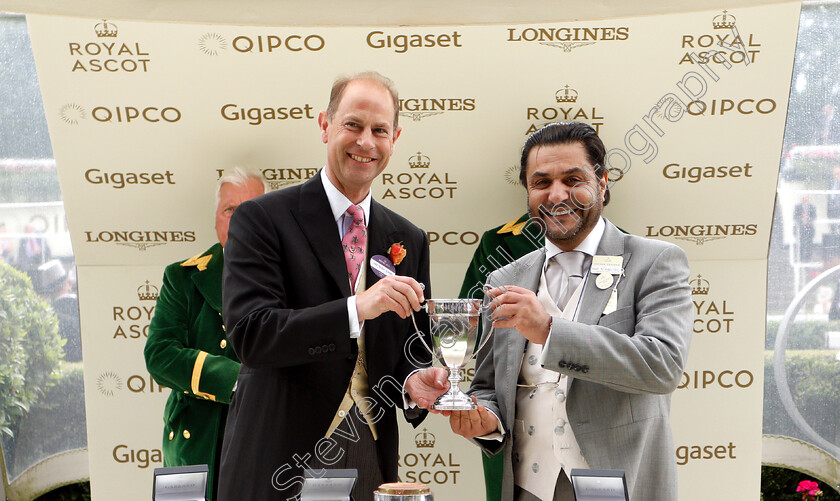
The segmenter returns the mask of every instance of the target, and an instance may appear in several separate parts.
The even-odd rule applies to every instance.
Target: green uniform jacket
[[[164,466],[180,466],[208,463],[209,471],[207,499],[211,501],[217,481],[216,473],[228,407],[240,365],[232,348],[227,342],[221,312],[223,254],[221,245],[217,243],[206,252],[183,262],[173,263],[166,268],[144,352],[147,368],[157,383],[172,389],[164,411],[163,448]]]
[[[536,240],[521,232],[529,217],[527,213],[518,219],[487,231],[483,234],[467,270],[459,296],[463,298],[484,298],[482,287],[488,275],[493,271],[543,246],[543,238]],[[501,499],[501,488],[503,472],[503,454],[497,454],[489,457],[482,454],[485,479],[486,497],[487,501],[497,501]],[[529,234],[536,235],[533,229]]]

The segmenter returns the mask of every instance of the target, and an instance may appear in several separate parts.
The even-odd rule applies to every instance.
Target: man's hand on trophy
[[[452,411],[449,416],[450,420],[450,425],[453,432],[466,438],[482,437],[498,431],[499,420],[483,406],[478,404],[477,409],[468,411]],[[477,403],[476,397],[472,396],[473,401]]]
[[[419,407],[430,410],[430,412],[437,413],[442,412],[430,408],[439,396],[444,393],[449,389],[449,382],[447,378],[448,374],[446,369],[438,367],[430,367],[416,372],[411,375],[406,382],[406,389],[412,401],[416,403]],[[449,415],[445,411],[443,415]]]
[[[356,304],[359,322],[375,318],[388,311],[394,311],[402,318],[406,318],[414,311],[420,311],[421,304],[424,300],[423,287],[415,279],[405,276],[392,275],[383,278],[376,282],[373,286],[356,296]]]
[[[486,290],[485,292],[491,299],[489,306],[492,310],[491,317],[495,328],[514,328],[530,341],[540,345],[545,344],[551,325],[551,318],[533,291],[520,287],[510,285]]]

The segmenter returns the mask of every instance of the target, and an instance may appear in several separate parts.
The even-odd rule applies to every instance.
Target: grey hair
[[[218,180],[215,193],[215,206],[217,209],[220,201],[220,192],[222,185],[230,183],[235,186],[244,186],[251,180],[257,180],[262,184],[264,194],[270,190],[261,172],[250,168],[238,166],[234,166],[232,169],[228,169]]]

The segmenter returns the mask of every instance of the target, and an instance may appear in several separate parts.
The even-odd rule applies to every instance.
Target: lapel
[[[310,246],[309,252],[313,252],[324,268],[345,297],[349,297],[351,293],[344,255],[338,233],[336,222],[333,218],[332,211],[320,177],[324,173],[322,168],[319,173],[301,186],[298,208],[293,208],[290,212],[297,222]]]
[[[190,278],[207,303],[217,312],[222,312],[222,307],[221,303],[222,295],[221,284],[222,280],[223,258],[222,245],[217,243],[204,253],[203,256],[212,255],[211,259],[206,263],[206,269],[200,271],[197,269],[192,273]]]
[[[368,238],[366,278],[366,288],[370,288],[380,279],[373,271],[369,264],[372,257],[379,254],[389,258],[389,248],[391,244],[403,242],[404,238],[402,232],[396,226],[383,206],[374,200],[372,200],[368,222],[367,234]],[[397,268],[397,275],[401,274]],[[416,251],[412,248],[409,252]]]
[[[597,324],[607,304],[613,288],[599,289],[595,284],[595,277],[590,275],[586,282],[581,303],[581,308],[578,314],[577,321],[581,323],[592,325]],[[626,269],[631,256],[631,252],[625,252],[625,236],[609,221],[605,219],[606,227],[597,251],[597,255],[623,256],[622,268]],[[621,280],[627,280],[625,275]]]

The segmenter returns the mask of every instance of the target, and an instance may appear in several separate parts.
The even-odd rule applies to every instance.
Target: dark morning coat
[[[222,246],[217,243],[204,253],[183,262],[173,263],[166,268],[144,352],[148,371],[158,383],[172,389],[164,411],[163,446],[164,466],[177,466],[208,464],[210,475],[208,483],[208,499],[213,500],[211,489],[217,470],[216,464],[224,430],[225,418],[232,389],[239,371],[239,364],[233,351],[226,339],[221,314],[221,281],[223,265]]]
[[[357,340],[350,338],[346,298],[351,295],[340,237],[321,181],[320,174],[301,185],[262,196],[239,205],[231,221],[225,255],[223,313],[228,327],[227,336],[243,363],[228,417],[222,455],[219,500],[257,500],[286,499],[299,490],[301,469],[316,452],[316,444],[326,433],[349,384],[357,354]],[[390,312],[364,323],[370,395],[376,402],[379,466],[386,482],[397,480],[398,442],[396,411],[403,409],[401,386],[410,371],[431,361],[419,343],[406,344],[414,330],[411,323]],[[425,297],[429,297],[429,240],[423,231],[373,200],[368,218],[368,259],[375,254],[386,255],[392,243],[402,243],[408,252],[395,273],[413,277],[426,285]],[[415,409],[405,416],[416,427],[426,415]],[[368,264],[366,285],[369,289],[378,279]],[[419,325],[428,327],[427,316],[415,314]]]

